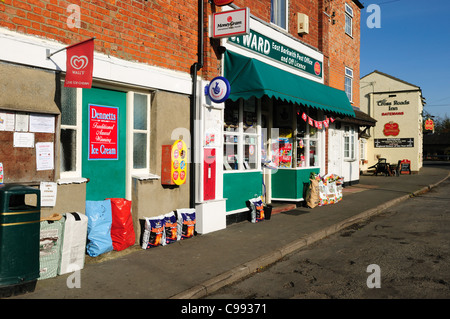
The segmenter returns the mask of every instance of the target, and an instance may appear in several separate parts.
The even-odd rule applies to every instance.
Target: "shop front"
[[[354,112],[345,92],[323,85],[323,57],[322,53],[298,41],[255,19],[250,19],[250,34],[223,40],[222,44],[226,50],[223,57],[223,75],[230,82],[231,93],[223,108],[223,197],[226,201],[226,209],[227,223],[242,220],[248,209],[248,199],[262,196],[266,203],[278,201],[287,202],[300,202],[304,200],[306,187],[311,173],[326,174],[326,131],[337,117],[354,117]]]
[[[2,177],[0,183],[18,183],[40,188],[51,186],[51,201],[42,205],[41,212],[42,217],[69,212],[85,213],[85,201],[99,201],[109,198],[122,198],[132,201],[132,214],[137,243],[140,235],[140,221],[145,217],[151,217],[189,206],[189,183],[172,186],[162,185],[161,178],[162,165],[161,158],[163,145],[172,145],[178,138],[189,142],[189,95],[191,91],[191,78],[187,75],[94,53],[94,66],[92,88],[64,87],[66,73],[56,68],[65,66],[66,54],[58,53],[47,59],[45,51],[56,52],[64,47],[54,41],[30,38],[19,34],[0,34],[0,45],[11,47],[11,55],[0,53],[0,72],[5,75],[0,82],[0,92],[2,96],[0,103],[0,170]]]

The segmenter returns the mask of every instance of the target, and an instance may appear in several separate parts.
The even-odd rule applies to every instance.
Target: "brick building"
[[[198,232],[204,233],[225,227],[248,211],[247,199],[262,195],[269,202],[275,200],[299,202],[303,200],[303,187],[312,171],[323,174],[330,172],[330,152],[340,152],[353,162],[357,153],[357,124],[352,130],[336,124],[354,117],[353,107],[359,99],[359,30],[361,5],[359,1],[330,0],[238,0],[221,7],[207,1],[117,0],[74,1],[52,0],[3,0],[0,4],[0,73],[9,75],[0,79],[0,116],[13,113],[16,118],[33,115],[54,120],[54,130],[44,133],[25,130],[34,136],[34,142],[51,142],[54,148],[54,168],[45,170],[37,170],[35,147],[14,147],[14,137],[18,131],[17,125],[0,131],[0,161],[3,165],[4,183],[17,182],[39,186],[41,181],[57,182],[56,206],[42,208],[42,215],[72,211],[84,212],[84,201],[116,197],[133,200],[133,218],[138,237],[141,218],[163,214],[179,208],[196,207]],[[90,123],[88,110],[91,105],[114,107],[118,111],[117,158],[112,161],[89,160]],[[95,36],[92,89],[64,87],[67,55],[62,51],[47,58],[48,54]],[[179,139],[186,140],[193,164],[188,165],[186,181],[183,185],[161,185],[162,147]],[[212,14],[247,7],[249,11],[249,34],[215,39],[209,36],[211,25],[209,18]],[[214,103],[203,89],[217,76],[225,76],[231,83],[231,96],[226,102]],[[330,150],[329,133],[325,125],[342,135],[342,150]],[[215,156],[214,166],[206,160]]]

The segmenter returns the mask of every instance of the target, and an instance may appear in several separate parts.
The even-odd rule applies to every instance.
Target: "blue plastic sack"
[[[88,224],[87,233],[88,238],[87,249],[88,256],[95,257],[99,255],[113,250],[113,245],[111,237],[112,216],[111,201],[109,200],[97,201],[86,201],[86,215],[88,218]]]

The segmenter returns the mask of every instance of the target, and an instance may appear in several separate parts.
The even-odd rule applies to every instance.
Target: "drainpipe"
[[[197,73],[203,66],[203,56],[204,34],[203,28],[204,28],[203,22],[204,12],[204,0],[199,0],[198,5],[198,62],[196,62],[191,66],[192,86],[192,90],[190,112],[191,148],[191,154],[190,177],[190,207],[195,209],[195,204],[196,200],[195,195],[195,180],[196,176],[195,165],[196,167],[195,158],[195,143],[196,139],[195,132],[195,121],[196,113],[197,95],[196,97],[197,89]]]

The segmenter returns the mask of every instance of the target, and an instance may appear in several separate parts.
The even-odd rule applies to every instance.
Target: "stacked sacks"
[[[141,249],[148,249],[153,247],[162,246],[184,239],[190,238],[194,236],[195,232],[196,217],[195,216],[195,209],[178,209],[167,214],[149,218],[145,216],[145,224]]]
[[[323,206],[327,205],[334,204],[342,200],[342,193],[343,177],[339,176],[335,174],[328,174],[322,177],[319,175],[312,173],[310,179],[310,184],[307,192],[306,199],[306,203],[308,207],[313,208],[317,206]]]
[[[58,214],[53,214],[53,215],[45,218],[41,218],[40,225],[40,250],[39,254],[40,268],[40,273],[39,280],[56,277],[60,261],[62,239],[64,227],[64,219],[62,215]]]
[[[310,176],[310,183],[306,193],[306,204],[309,208],[313,208],[317,206],[321,206],[320,203],[322,200],[321,196],[323,189],[322,191],[323,184],[320,175],[314,174],[316,173],[311,173]]]
[[[265,219],[263,202],[262,201],[260,197],[256,197],[249,200],[251,208],[251,221],[252,223],[256,223],[264,220]]]
[[[114,250],[119,251],[127,248],[135,244],[135,234],[132,221],[131,210],[131,201],[121,198],[111,198],[101,201],[86,201],[86,216],[88,217],[87,246],[87,252],[89,256],[96,257],[104,253]]]
[[[320,192],[319,206],[329,205],[330,204],[334,204],[342,200],[342,192],[343,178],[335,174],[329,174],[324,176],[319,184]]]

